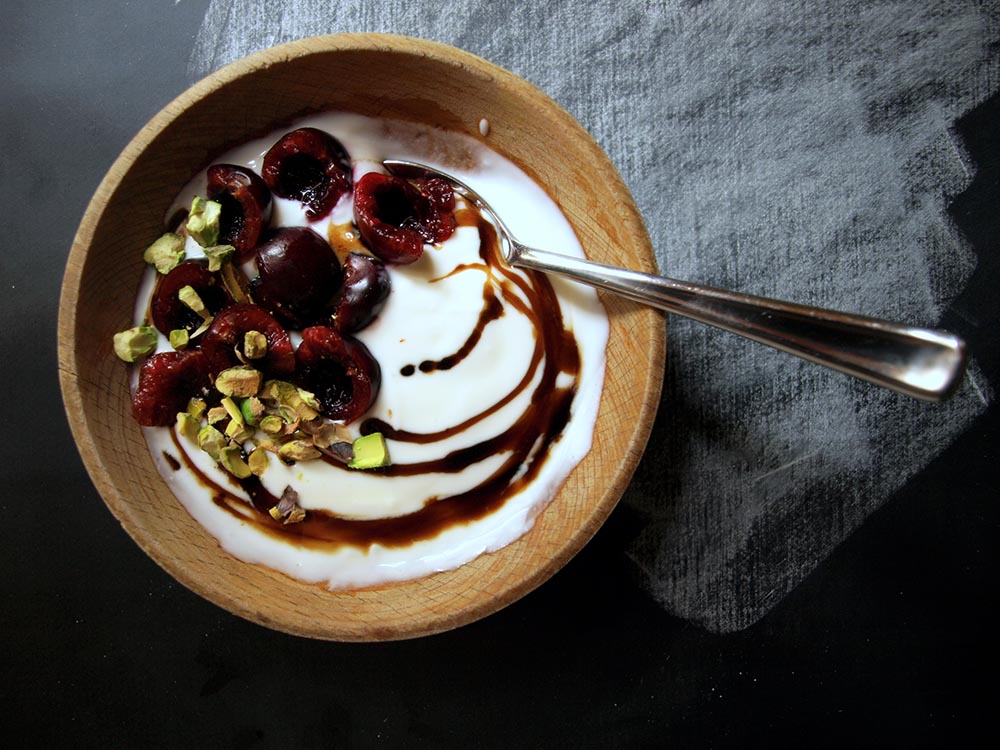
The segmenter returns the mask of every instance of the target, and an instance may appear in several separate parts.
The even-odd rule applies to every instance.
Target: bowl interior
[[[653,252],[633,202],[610,162],[580,125],[529,83],[476,57],[442,45],[399,37],[375,35],[339,35],[295,42],[254,55],[217,72],[177,98],[144,127],[111,168],[87,210],[71,250],[64,281],[59,324],[60,375],[68,416],[85,464],[106,503],[137,543],[172,575],[195,592],[238,615],[276,629],[307,636],[340,640],[376,640],[412,637],[445,630],[480,618],[523,596],[565,564],[597,530],[622,494],[642,453],[659,399],[664,357],[664,322],[660,314],[616,298],[602,297],[611,319],[606,380],[593,448],[528,534],[514,544],[456,569],[407,583],[353,592],[332,592],[232,558],[191,518],[161,480],[129,410],[127,372],[111,351],[112,333],[128,326],[143,265],[140,249],[160,233],[169,203],[187,181],[221,152],[315,111],[342,110],[432,124],[480,138],[480,119],[491,123],[486,142],[530,174],[562,208],[591,259],[653,272]]]

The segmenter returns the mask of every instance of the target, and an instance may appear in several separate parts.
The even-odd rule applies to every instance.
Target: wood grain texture
[[[60,379],[68,418],[87,469],[107,505],[138,544],[177,580],[219,606],[268,627],[310,637],[350,641],[410,638],[446,630],[487,615],[525,595],[564,565],[595,534],[626,488],[647,440],[659,400],[665,357],[664,317],[627,301],[603,297],[611,322],[606,383],[592,448],[527,535],[499,552],[485,555],[458,569],[402,584],[351,592],[332,592],[235,559],[189,516],[157,474],[139,429],[129,413],[127,372],[110,349],[112,334],[128,325],[142,268],[141,251],[159,232],[171,199],[190,178],[222,152],[309,113],[336,110],[429,123],[481,139],[477,125],[484,116],[492,124],[486,142],[534,177],[560,206],[574,228],[589,258],[656,272],[652,248],[633,201],[609,160],[580,125],[532,85],[484,60],[440,44],[387,35],[351,34],[301,40],[261,52],[218,71],[179,96],[143,128],[112,166],[91,202],[73,243],[63,283],[59,324]]]

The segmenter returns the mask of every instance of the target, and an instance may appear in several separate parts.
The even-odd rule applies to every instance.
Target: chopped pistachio
[[[235,396],[244,398],[254,396],[260,388],[262,378],[260,372],[252,368],[244,366],[239,366],[225,369],[216,376],[215,385],[217,390],[227,396]]]
[[[113,347],[117,356],[124,361],[131,363],[142,357],[150,354],[156,349],[157,341],[157,332],[153,327],[141,325],[113,334]]]
[[[208,424],[216,424],[228,418],[228,412],[223,406],[208,408],[207,417]]]
[[[242,400],[239,405],[242,416],[245,423],[253,426],[257,424],[260,419],[264,414],[264,407],[262,402],[255,395]]]
[[[266,449],[262,447],[258,446],[249,454],[247,461],[249,467],[252,474],[256,476],[261,476],[265,470],[269,461]]]
[[[278,503],[269,510],[270,515],[276,520],[281,521],[286,524],[300,522],[305,518],[306,512],[298,503],[299,497],[296,491],[290,486],[287,486],[278,501]]]
[[[219,460],[220,452],[226,445],[227,441],[225,437],[219,430],[210,425],[202,427],[198,434],[197,439],[199,447],[217,461]]]
[[[221,204],[215,201],[207,200],[199,196],[194,196],[186,225],[188,233],[198,244],[205,248],[215,246],[218,241]]]
[[[235,247],[231,245],[216,245],[204,248],[204,253],[208,261],[208,270],[212,272],[220,271],[223,264],[226,261],[235,253]]]
[[[274,435],[279,434],[282,430],[284,426],[284,421],[279,417],[275,415],[268,415],[260,420],[259,427],[266,433]]]
[[[241,303],[248,302],[249,298],[247,293],[249,282],[246,276],[235,264],[227,263],[222,266],[220,273],[223,285],[236,303]]]
[[[231,397],[227,396],[220,400],[220,404],[225,410],[232,421],[237,423],[242,427],[244,423],[242,413],[240,409]]]
[[[228,423],[225,430],[226,436],[231,440],[237,443],[241,443],[249,439],[254,434],[241,423],[234,420]]]
[[[206,315],[203,319],[203,322],[197,329],[190,333],[190,338],[193,339],[198,337],[207,331],[211,324],[214,318],[210,315]]]
[[[354,459],[354,451],[352,442],[336,442],[322,449],[325,454],[343,463],[348,464]]]
[[[339,442],[347,442],[350,446],[352,439],[350,433],[346,428],[339,424],[318,420],[315,422],[302,423],[302,429],[311,435],[313,443],[318,447],[325,448]]]
[[[307,391],[302,391],[290,383],[278,380],[269,380],[264,383],[259,395],[262,399],[277,402],[277,411],[287,423],[292,423],[298,420],[312,420],[319,416],[318,408],[311,406],[303,395],[315,403],[315,397]]]
[[[302,402],[311,409],[318,412],[321,408],[319,401],[314,394],[301,388],[297,388],[297,392]]]
[[[304,440],[294,439],[281,445],[279,449],[279,456],[285,460],[302,461],[311,460],[319,457],[321,453],[311,442]]]
[[[179,412],[177,415],[176,427],[178,433],[184,436],[193,442],[197,443],[198,439],[198,435],[201,425],[199,420],[188,412]]]
[[[248,478],[251,474],[250,468],[241,456],[241,449],[236,446],[226,446],[219,451],[219,461],[222,466],[236,477],[242,479]]]
[[[386,466],[391,463],[384,437],[380,432],[357,438],[353,443],[354,457],[348,464],[349,468],[362,469],[370,469]]]
[[[187,412],[192,415],[195,419],[199,419],[205,413],[207,406],[204,400],[199,398],[193,398],[189,400],[187,407]]]
[[[169,336],[169,341],[172,347],[176,350],[180,350],[186,348],[190,339],[189,332],[185,329],[175,329],[170,331]]]
[[[144,251],[143,260],[147,263],[154,266],[159,273],[166,274],[178,265],[185,257],[185,241],[182,235],[175,233],[165,233],[155,241]]]
[[[248,359],[259,359],[265,356],[267,352],[267,340],[265,335],[259,331],[251,330],[246,333],[244,337],[244,350],[245,354]]]
[[[209,314],[205,305],[195,289],[189,285],[184,285],[178,292],[178,297],[181,302],[204,319],[208,318]]]

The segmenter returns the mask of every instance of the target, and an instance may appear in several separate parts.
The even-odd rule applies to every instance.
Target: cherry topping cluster
[[[205,248],[206,260],[182,260],[183,253],[164,269],[162,256],[156,264],[161,273],[151,301],[151,322],[177,349],[149,356],[141,365],[132,404],[133,415],[142,426],[172,425],[192,398],[219,404],[220,373],[228,380],[246,370],[267,379],[290,383],[303,391],[324,418],[347,425],[366,413],[380,391],[380,367],[365,345],[351,335],[368,325],[378,316],[391,290],[386,263],[412,263],[420,257],[425,243],[443,242],[455,231],[454,197],[448,184],[435,180],[412,183],[400,178],[372,173],[353,184],[350,157],[338,139],[312,127],[286,133],[264,156],[261,176],[244,167],[218,163],[208,168],[205,194],[216,212],[217,227],[202,228],[207,219],[199,218],[199,234],[191,233]],[[302,202],[311,221],[327,216],[343,196],[353,193],[357,231],[370,254],[351,253],[342,264],[326,240],[309,227],[269,227],[272,195]],[[301,343],[296,351],[288,330],[300,331]],[[252,261],[257,275],[248,279],[244,271]]]

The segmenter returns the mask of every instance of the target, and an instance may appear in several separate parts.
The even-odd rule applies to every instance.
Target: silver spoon
[[[436,177],[451,183],[455,192],[484,212],[498,228],[505,260],[512,266],[560,275],[672,313],[679,314],[754,340],[861,379],[924,400],[941,400],[954,392],[965,369],[965,345],[960,338],[948,332],[918,328],[882,320],[744,294],[638,272],[528,247],[517,241],[498,215],[474,190],[455,177],[423,164],[400,160],[384,160],[383,165],[392,174],[405,178]]]

